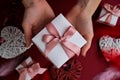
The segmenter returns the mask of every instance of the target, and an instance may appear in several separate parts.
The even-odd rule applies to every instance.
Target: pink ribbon
[[[43,72],[47,69],[45,68],[40,68],[40,67],[39,63],[36,63],[32,65],[27,68],[23,68],[18,70],[18,71],[20,74],[19,80],[30,80],[25,78],[27,77],[27,74],[30,78],[31,79],[38,74],[43,74]]]
[[[102,17],[106,15],[108,16],[105,21],[106,23],[110,23],[112,16],[113,15],[120,17],[120,8],[117,7],[120,6],[120,5],[113,6],[107,3],[104,5],[104,7],[108,12],[104,15]]]
[[[67,40],[74,35],[76,31],[74,27],[70,26],[65,32],[63,35],[64,36],[60,36],[54,25],[51,23],[47,25],[46,28],[50,34],[46,34],[43,36],[43,40],[46,44],[46,50],[45,51],[46,57],[50,51],[59,43],[60,43],[64,50],[67,54],[70,59],[74,54],[75,54],[79,55],[80,53],[80,48],[76,45],[69,41]]]

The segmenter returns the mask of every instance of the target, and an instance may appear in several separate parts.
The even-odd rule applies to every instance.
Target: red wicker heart
[[[59,69],[58,69],[54,67],[53,66],[50,70],[51,75],[53,79],[51,80],[78,80],[80,77],[81,72],[82,68],[81,64],[77,58],[78,57],[74,57],[71,59],[66,63]]]

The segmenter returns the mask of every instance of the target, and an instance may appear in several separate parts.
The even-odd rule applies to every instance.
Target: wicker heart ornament
[[[103,53],[103,54],[105,57],[107,61],[112,60],[119,56],[120,54],[120,38],[117,39],[109,36],[108,35],[106,36],[102,36],[100,39],[99,44],[100,48]]]
[[[21,30],[15,27],[11,26],[7,26],[1,30],[1,38],[0,51],[0,55],[3,59],[4,58],[8,59],[13,58],[21,54],[27,50],[28,48],[25,47],[25,42],[26,44],[24,37],[24,35]]]

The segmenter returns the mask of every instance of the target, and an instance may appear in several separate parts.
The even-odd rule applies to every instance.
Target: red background
[[[94,36],[90,50],[88,52],[86,57],[84,57],[80,56],[79,59],[82,64],[83,68],[81,75],[79,80],[92,80],[93,77],[99,73],[105,70],[105,68],[109,67],[110,64],[106,62],[99,48],[98,41],[99,43],[99,38],[104,35],[109,35],[113,37],[118,38],[120,37],[120,18],[118,21],[117,26],[113,27],[108,26],[103,24],[97,23],[96,20],[98,18],[101,8],[102,5],[107,2],[108,3],[112,3],[110,4],[115,5],[119,3],[120,3],[120,0],[102,0],[102,1],[98,8],[93,16],[93,20]],[[6,59],[0,58],[0,76],[6,80],[17,80],[19,76],[17,72],[14,70],[17,65],[22,61],[29,56],[30,56],[36,61],[40,62],[42,67],[46,67],[49,68],[52,64],[42,56],[36,47],[37,46],[34,46],[29,50],[23,54],[13,59]],[[24,8],[22,4],[20,3],[16,3],[16,0],[1,0],[0,3],[0,29],[1,31],[3,27],[10,25],[16,26],[22,30],[21,25],[23,14],[24,12]],[[73,0],[48,0],[48,1],[55,12],[56,15],[60,14],[58,13],[62,13],[65,15],[77,1]],[[32,80],[51,80],[49,72],[49,70],[42,75],[38,75]],[[89,15],[89,12],[88,13]]]

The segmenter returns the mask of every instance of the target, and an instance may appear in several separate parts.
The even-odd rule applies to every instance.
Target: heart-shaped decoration
[[[114,59],[120,55],[120,38],[116,39],[117,38],[113,38],[107,35],[108,36],[102,36],[100,39],[99,44],[100,48],[103,53],[103,54],[105,57],[107,61]]]
[[[11,26],[6,26],[8,27],[3,28],[1,32],[1,39],[2,37],[5,41],[1,43],[0,48],[0,56],[3,58],[10,59],[8,58],[13,58],[19,55],[27,50],[28,48],[25,47],[25,43],[24,34],[23,35],[22,31],[15,27]]]
[[[78,80],[80,78],[81,74],[82,66],[80,62],[77,57],[78,56],[75,56],[72,58],[67,62],[60,68],[58,69],[54,66],[51,67],[50,70],[52,80]]]

